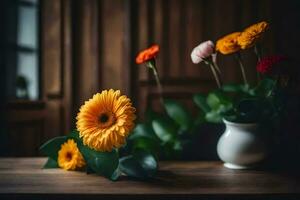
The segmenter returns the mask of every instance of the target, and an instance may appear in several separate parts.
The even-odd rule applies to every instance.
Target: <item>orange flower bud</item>
[[[223,54],[229,54],[234,53],[240,50],[240,47],[237,42],[237,38],[240,36],[241,32],[235,32],[225,36],[217,41],[216,46],[216,51],[218,51],[222,53]]]
[[[268,23],[264,21],[252,25],[244,30],[238,38],[237,40],[242,49],[246,49],[251,47],[254,46],[257,41],[261,38],[263,34],[268,28]]]
[[[140,52],[136,58],[136,62],[137,64],[141,64],[152,59],[154,59],[159,52],[159,47],[158,45],[155,45],[151,46],[151,47]]]

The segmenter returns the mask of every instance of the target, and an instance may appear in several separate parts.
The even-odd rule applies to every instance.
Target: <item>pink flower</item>
[[[214,52],[215,47],[213,42],[209,40],[209,41],[202,42],[201,44],[194,48],[191,54],[191,58],[193,63],[197,64],[203,61],[203,59],[204,59],[212,55]]]

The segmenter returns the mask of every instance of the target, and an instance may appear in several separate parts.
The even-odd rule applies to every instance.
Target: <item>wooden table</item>
[[[300,199],[300,183],[299,176],[276,171],[250,170],[232,170],[224,168],[221,162],[160,162],[160,170],[156,178],[147,182],[143,182],[131,180],[124,176],[118,182],[112,182],[102,177],[91,174],[88,175],[83,172],[66,171],[59,169],[41,169],[46,158],[2,158],[0,161],[0,199],[53,199],[57,200],[62,199],[110,199],[173,199],[252,199]]]

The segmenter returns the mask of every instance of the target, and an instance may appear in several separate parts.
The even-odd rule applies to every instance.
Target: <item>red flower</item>
[[[276,55],[274,56],[269,56],[265,57],[258,62],[256,68],[259,73],[264,74],[272,74],[276,71],[275,66],[277,66],[277,64],[287,59],[285,56],[280,55]]]
[[[137,64],[141,64],[154,58],[155,58],[159,51],[159,47],[158,45],[155,45],[151,46],[151,47],[140,52],[136,58],[136,62]]]

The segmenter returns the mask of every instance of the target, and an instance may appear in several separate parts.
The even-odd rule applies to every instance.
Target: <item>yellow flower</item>
[[[256,24],[254,24],[244,30],[238,38],[238,43],[241,47],[242,49],[246,49],[251,47],[262,37],[263,33],[267,30],[268,26],[268,23],[264,21]]]
[[[77,147],[77,145],[73,139],[69,139],[68,141],[61,145],[61,148],[58,153],[58,166],[66,170],[73,170],[81,168],[85,166],[85,162],[82,155]]]
[[[241,32],[235,32],[230,34],[229,34],[218,40],[216,44],[216,50],[222,53],[223,54],[229,54],[234,53],[240,50],[240,47],[237,42],[237,38],[240,36]]]
[[[119,148],[124,144],[129,133],[134,127],[135,114],[135,109],[132,105],[131,100],[124,95],[122,97],[119,90],[115,91],[111,89],[109,91],[105,90],[100,93],[95,94],[91,100],[86,101],[84,105],[80,108],[80,111],[77,116],[77,121],[76,125],[84,144],[95,150],[100,151],[112,151],[113,148]]]

